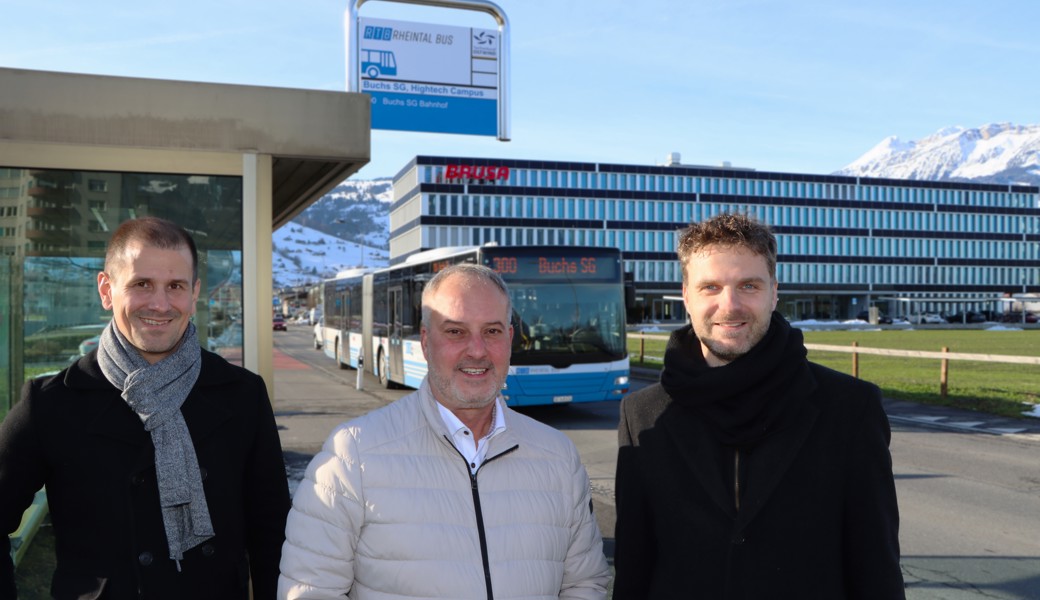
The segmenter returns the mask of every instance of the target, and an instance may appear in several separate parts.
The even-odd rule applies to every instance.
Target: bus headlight
[[[629,376],[620,376],[614,379],[614,386],[627,386],[629,382]]]

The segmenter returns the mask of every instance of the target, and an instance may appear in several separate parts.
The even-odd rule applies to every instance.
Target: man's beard
[[[457,385],[453,375],[454,370],[444,374],[432,369],[429,372],[431,388],[448,397],[444,399],[453,403],[455,408],[482,408],[488,406],[499,394],[502,384],[497,385],[493,390],[489,390],[487,397],[474,395],[472,391],[467,394]],[[488,369],[494,368],[488,365]]]
[[[697,336],[703,347],[715,357],[725,363],[730,363],[751,351],[767,334],[770,324],[769,318],[764,321],[756,320],[753,315],[742,315],[737,318],[730,318],[716,319],[720,322],[735,321],[747,322],[749,326],[749,332],[747,337],[736,345],[724,343],[724,339],[720,339],[704,336]],[[705,325],[709,331],[713,329],[710,324]]]

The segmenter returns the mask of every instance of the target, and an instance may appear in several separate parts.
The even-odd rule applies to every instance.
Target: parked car
[[[279,314],[275,314],[273,318],[273,331],[287,331],[287,328],[285,320],[283,316]]]
[[[319,317],[313,328],[313,343],[315,349],[321,349],[323,345],[323,318]]]
[[[1007,312],[1002,315],[1000,321],[1007,323],[1021,323],[1034,324],[1040,321],[1037,316],[1037,315],[1031,312],[1026,312],[1023,320],[1023,313],[1019,311]]]
[[[892,318],[884,314],[879,313],[878,318],[878,324],[893,324]],[[856,319],[869,322],[869,311],[862,311],[856,315]]]
[[[953,324],[960,323],[982,323],[986,322],[985,316],[978,312],[972,311],[965,312],[958,312],[947,316],[946,321]]]
[[[947,322],[943,317],[936,313],[921,313],[910,316],[910,322],[916,324],[943,324]]]
[[[86,339],[81,342],[78,348],[80,355],[85,355],[98,346],[100,337],[100,334]]]

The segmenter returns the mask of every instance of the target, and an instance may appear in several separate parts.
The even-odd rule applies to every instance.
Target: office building
[[[675,253],[677,232],[687,224],[724,212],[747,212],[772,225],[779,242],[780,311],[789,318],[848,319],[873,306],[890,315],[963,310],[1002,310],[1040,290],[1040,189],[1036,186],[874,179],[844,176],[765,172],[748,169],[683,165],[675,153],[659,166],[426,156],[415,157],[394,177],[394,202],[390,214],[391,262],[396,263],[423,249],[488,243],[619,246],[636,289],[637,306],[629,320],[680,320],[686,317],[681,302],[681,275]]]

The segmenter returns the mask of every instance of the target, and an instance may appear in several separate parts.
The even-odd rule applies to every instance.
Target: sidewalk
[[[360,391],[356,387],[356,371],[343,371],[353,376],[347,384],[321,370],[310,367],[275,348],[273,357],[274,373],[274,390],[273,407],[289,478],[290,491],[294,492],[310,459],[318,452],[329,435],[336,426],[387,404],[391,400],[374,375],[367,374]]]
[[[895,400],[885,398],[882,403],[892,425],[900,423],[949,431],[970,431],[1010,437],[1027,441],[1040,442],[1040,419],[1032,418],[1015,419],[967,410]]]
[[[387,400],[375,392],[383,390],[377,379],[370,375],[366,377],[361,391],[356,389],[356,371],[342,371],[351,375],[349,384],[334,378],[320,369],[313,368],[276,349],[273,360],[274,372],[274,392],[273,405],[284,451],[314,454],[319,450],[333,428],[342,423],[386,404]]]

